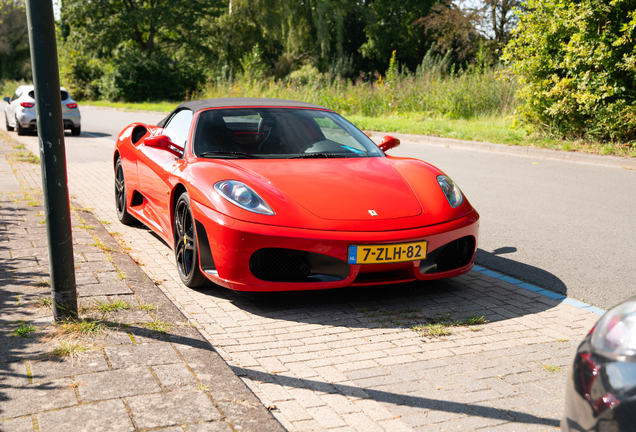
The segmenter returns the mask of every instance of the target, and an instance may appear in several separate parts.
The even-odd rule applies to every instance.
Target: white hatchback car
[[[6,130],[11,131],[16,130],[18,135],[23,135],[30,130],[35,131],[37,128],[37,117],[35,105],[34,85],[26,85],[24,86],[19,86],[11,98],[5,96],[4,101],[8,103],[5,109],[5,114]],[[64,125],[64,129],[70,129],[72,134],[76,136],[80,135],[81,131],[81,117],[77,103],[70,96],[68,92],[65,88],[61,87],[62,112]]]

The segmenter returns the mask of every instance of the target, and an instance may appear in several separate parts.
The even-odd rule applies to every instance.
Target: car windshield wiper
[[[201,157],[225,156],[232,158],[260,158],[260,157],[250,154],[242,152],[234,151],[206,151],[199,154],[198,156]]]
[[[308,154],[305,154],[294,157],[290,158],[292,159],[301,158],[343,158],[352,157],[347,155],[332,153],[312,153]]]

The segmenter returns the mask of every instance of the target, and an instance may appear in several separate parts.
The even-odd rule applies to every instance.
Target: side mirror
[[[184,148],[174,143],[173,143],[167,135],[158,135],[156,136],[150,136],[144,140],[144,145],[149,146],[147,147],[161,148],[178,157],[182,157]]]
[[[6,103],[10,103],[10,98],[8,97],[4,97],[3,99]]]
[[[382,141],[378,146],[383,152],[385,152],[400,145],[400,140],[396,138],[389,136],[385,136]]]

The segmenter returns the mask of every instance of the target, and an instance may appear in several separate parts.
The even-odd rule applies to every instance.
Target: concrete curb
[[[461,148],[480,151],[493,152],[514,155],[548,159],[563,160],[573,162],[612,166],[628,169],[636,169],[636,158],[597,155],[578,152],[572,152],[513,145],[497,144],[485,142],[469,141],[423,135],[416,135],[400,133],[386,133],[371,131],[366,131],[371,138],[380,139],[387,135],[409,142],[442,146],[453,148]]]

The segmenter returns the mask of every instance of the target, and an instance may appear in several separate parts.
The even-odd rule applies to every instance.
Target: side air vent
[[[196,230],[198,245],[199,257],[202,270],[211,273],[216,273],[216,268],[209,243],[207,233],[203,225],[198,221],[196,221]]]
[[[147,131],[147,130],[144,126],[138,125],[133,130],[131,135],[132,143],[136,144],[146,135]]]
[[[134,192],[133,190],[133,195],[131,205],[133,207],[143,204],[143,202],[144,198],[142,194],[135,190]]]
[[[420,265],[420,271],[425,274],[443,272],[457,269],[465,266],[470,262],[475,250],[475,240],[473,236],[467,236],[453,241],[433,251],[429,252],[427,259],[422,261]]]

